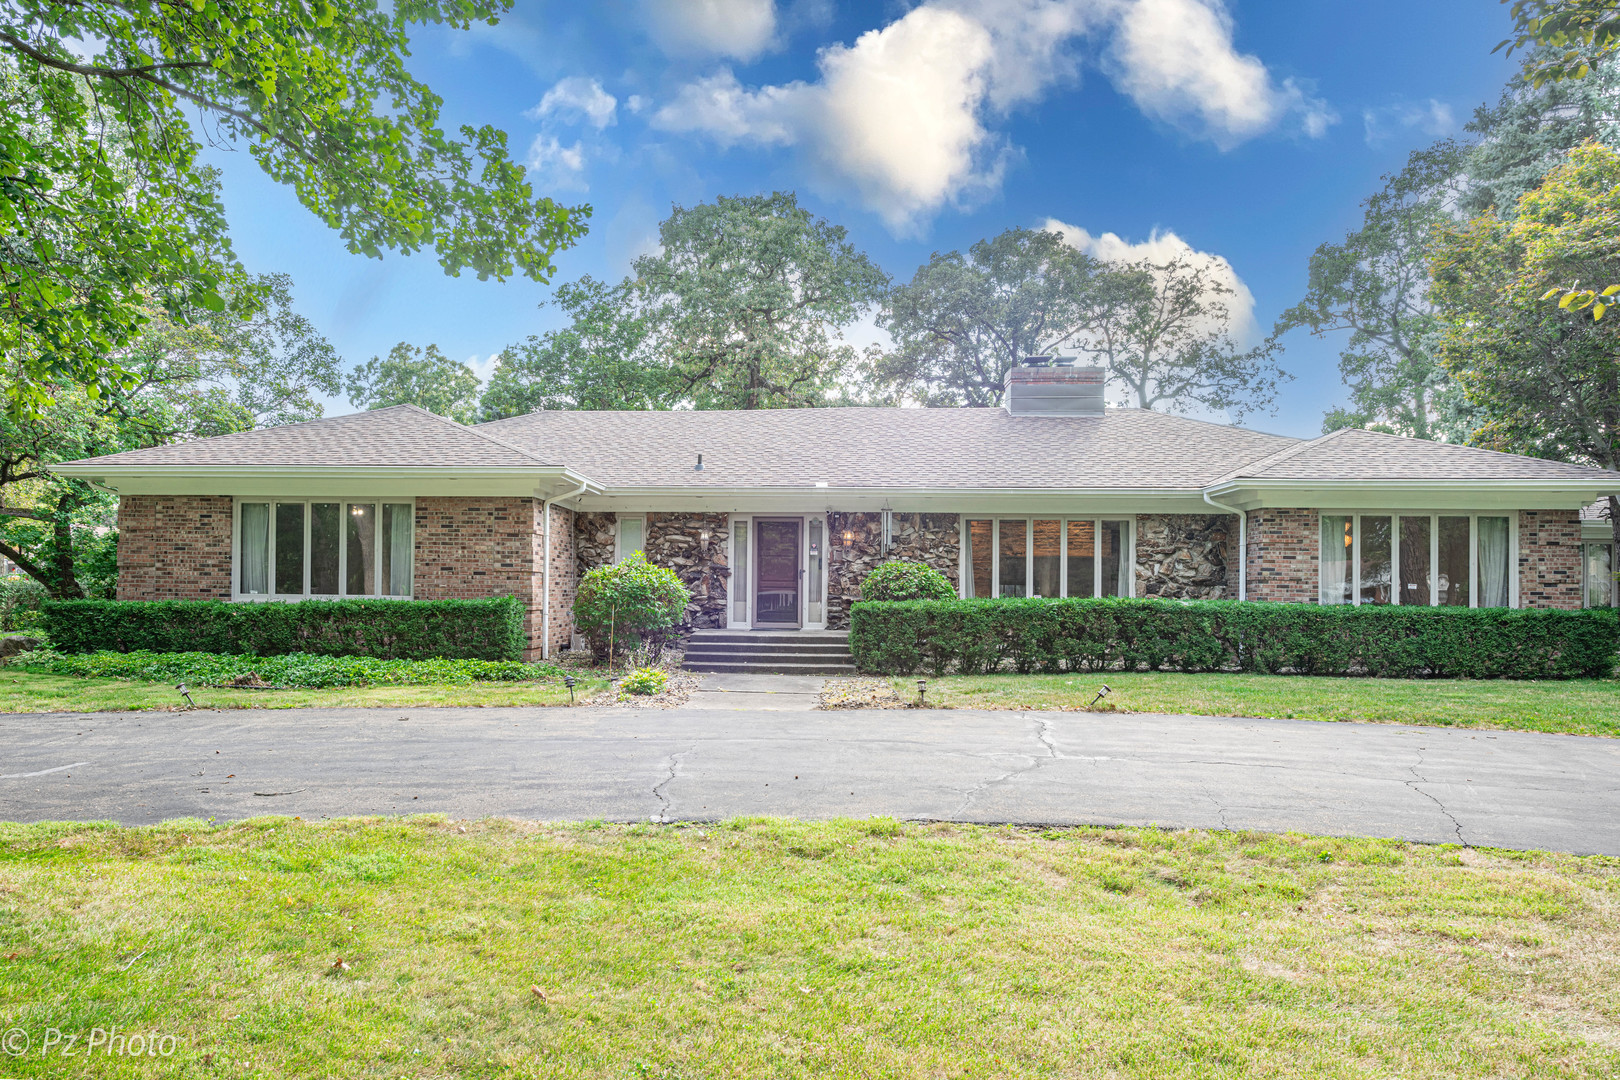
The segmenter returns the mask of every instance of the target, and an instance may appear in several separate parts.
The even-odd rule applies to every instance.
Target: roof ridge
[[[1351,429],[1343,428],[1306,440],[1299,440],[1292,445],[1244,464],[1211,482],[1211,486],[1227,482],[1245,475],[1245,470],[1256,470],[1274,465],[1287,460],[1311,447],[1320,445]]]
[[[409,408],[449,425],[458,430],[472,434],[481,439],[515,453],[539,465],[547,465],[548,463],[530,452],[488,433],[476,430],[478,425],[466,425],[427,410],[411,403],[403,403],[393,408]]]

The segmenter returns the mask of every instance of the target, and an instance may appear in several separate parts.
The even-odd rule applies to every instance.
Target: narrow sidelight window
[[[1062,524],[1061,520],[1036,520],[1033,525],[1033,595],[1037,597],[1056,598],[1062,595],[1061,560]]]
[[[1127,523],[1122,521],[1102,521],[1100,525],[1101,559],[1101,595],[1105,597],[1129,597],[1131,593],[1129,577],[1131,570],[1128,554],[1129,535]]]
[[[748,620],[749,570],[749,527],[747,521],[739,520],[733,524],[733,540],[731,548],[732,574],[729,585],[732,591],[733,603],[732,618],[734,622],[746,624]]]
[[[1505,517],[1482,517],[1477,518],[1477,550],[1480,607],[1509,607],[1509,519]]]
[[[1612,555],[1612,544],[1592,543],[1585,546],[1585,606],[1594,608],[1615,606],[1616,588]]]
[[[1470,540],[1469,518],[1462,516],[1443,516],[1438,519],[1438,553],[1437,576],[1438,605],[1468,607],[1470,603]]]
[[[315,595],[337,595],[339,591],[339,580],[341,525],[341,506],[337,503],[315,503],[311,505],[310,592]]]
[[[969,551],[968,598],[990,598],[994,596],[993,583],[993,523],[989,520],[970,520],[967,527]]]
[[[412,588],[412,568],[414,556],[412,507],[408,504],[384,504],[382,508],[382,531],[381,546],[382,568],[381,579],[386,595],[397,596],[410,596]]]
[[[1339,515],[1321,515],[1322,543],[1320,581],[1320,603],[1327,605],[1347,604],[1354,602],[1353,587],[1354,517]]]
[[[1360,604],[1387,604],[1393,601],[1392,576],[1392,526],[1390,517],[1363,516],[1361,520],[1360,579]]]
[[[240,574],[239,593],[244,594],[267,594],[270,590],[269,575],[270,504],[266,503],[241,503],[240,508]]]
[[[1027,596],[1028,548],[1027,522],[1022,519],[999,521],[999,596],[1003,598],[1020,598]]]
[[[1430,573],[1431,541],[1431,519],[1427,516],[1404,516],[1399,519],[1399,604],[1411,606],[1427,606],[1431,604]]]
[[[1067,526],[1068,597],[1093,598],[1096,590],[1096,523],[1090,520],[1069,520]]]
[[[808,523],[808,550],[807,554],[808,576],[807,621],[820,624],[823,620],[822,598],[823,588],[824,527],[820,519],[811,519]]]
[[[275,520],[275,592],[279,594],[302,594],[305,590],[304,576],[305,506],[301,503],[276,503]]]
[[[618,521],[618,548],[616,561],[621,562],[635,552],[640,551],[644,552],[644,518],[638,517],[621,517]]]

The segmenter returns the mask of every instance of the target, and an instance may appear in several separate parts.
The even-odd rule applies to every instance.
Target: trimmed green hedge
[[[1250,602],[1093,599],[1008,599],[855,603],[849,645],[861,670],[889,675],[925,670],[977,674],[1010,667],[1021,673],[1112,670],[1239,671],[1323,675],[1359,674],[1379,677],[1538,678],[1605,677],[1613,674],[1620,641],[1620,614],[1613,609],[1585,611],[1331,606]]]
[[[44,605],[46,626],[53,648],[63,653],[106,651],[197,652],[269,656],[299,653],[418,660],[438,657],[498,661],[522,661],[525,648],[522,604],[513,597],[465,600],[356,600],[241,603],[218,601],[127,601],[81,600],[48,602]]]

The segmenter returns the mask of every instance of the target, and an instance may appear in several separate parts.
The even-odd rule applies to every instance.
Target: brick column
[[[120,497],[118,513],[118,598],[126,600],[203,599],[231,599],[232,499],[228,496],[154,496],[132,495]]]
[[[1319,528],[1317,511],[1310,509],[1267,509],[1249,512],[1247,531],[1247,599],[1258,601],[1317,603],[1319,598]]]
[[[1578,510],[1523,510],[1518,515],[1519,607],[1578,609],[1582,604],[1581,527]]]

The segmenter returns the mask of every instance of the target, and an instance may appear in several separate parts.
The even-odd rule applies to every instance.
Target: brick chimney
[[[1053,361],[1051,357],[1027,357],[1023,363],[1009,370],[1006,376],[1004,406],[1011,416],[1101,416],[1104,411],[1104,370],[1094,366],[1079,367]]]

